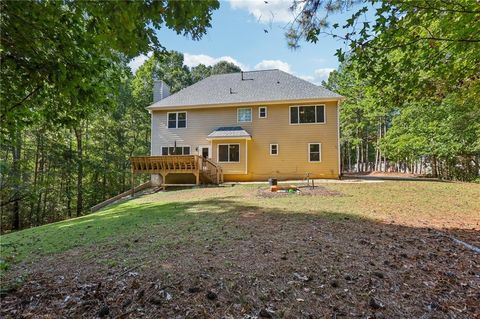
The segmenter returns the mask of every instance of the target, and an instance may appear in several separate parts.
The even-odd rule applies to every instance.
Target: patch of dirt
[[[330,190],[324,187],[320,186],[315,186],[314,188],[305,186],[306,187],[299,187],[298,192],[294,193],[282,192],[276,191],[278,192],[273,192],[268,189],[260,188],[257,192],[257,196],[265,198],[270,198],[290,196],[346,196],[340,192],[334,190]]]
[[[203,233],[194,233],[182,240],[180,235],[190,231],[178,224],[161,233],[145,231],[136,244],[138,249],[127,250],[121,242],[81,249],[75,249],[59,255],[41,258],[33,264],[18,265],[9,275],[12,282],[23,276],[23,281],[17,288],[2,295],[0,317],[9,318],[275,318],[480,318],[480,257],[435,231],[345,218],[339,221],[309,215],[295,214],[278,214],[261,210],[253,210],[242,214],[227,215],[219,226],[211,225],[208,237],[202,237]],[[99,258],[116,254],[123,260],[138,260],[133,266],[108,266],[100,262]],[[159,247],[156,243],[155,238],[177,235],[180,239]],[[93,251],[100,257],[88,258],[84,255]],[[194,229],[197,224],[189,224],[189,228]]]
[[[344,173],[347,175],[358,176],[369,176],[388,177],[421,177],[425,175],[423,175],[410,173],[396,172],[386,172],[376,171],[373,171],[369,172],[348,172]]]

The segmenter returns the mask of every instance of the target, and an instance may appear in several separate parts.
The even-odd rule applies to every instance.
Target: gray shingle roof
[[[216,129],[207,136],[207,138],[223,138],[227,137],[228,138],[237,137],[241,138],[246,137],[251,137],[251,135],[245,130],[241,127],[240,126],[237,126],[233,127],[220,127]]]
[[[149,106],[150,109],[166,107],[174,107],[202,105],[229,104],[253,102],[312,99],[341,99],[342,96],[309,82],[282,71],[276,69],[272,70],[255,71],[243,72],[243,81],[242,78],[242,73],[235,73],[216,75],[211,76],[183,89],[178,92],[163,99]]]

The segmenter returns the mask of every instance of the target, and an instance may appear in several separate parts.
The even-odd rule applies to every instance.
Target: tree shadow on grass
[[[351,214],[328,211],[295,212],[238,201],[236,196],[172,203],[124,203],[92,215],[2,237],[2,254],[17,253],[19,258],[39,261],[12,273],[13,277],[28,268],[36,282],[26,281],[22,287],[2,299],[2,315],[10,318],[14,303],[20,313],[54,314],[65,316],[94,316],[104,301],[85,293],[82,285],[93,283],[109,303],[110,314],[114,317],[132,310],[132,318],[139,314],[135,307],[140,307],[145,318],[202,316],[220,319],[227,314],[237,317],[258,315],[262,308],[273,309],[278,317],[300,317],[373,316],[418,318],[423,316],[436,317],[471,317],[480,311],[474,300],[480,284],[477,272],[479,256],[432,230],[385,223]],[[106,255],[117,259],[121,264],[110,268],[97,262],[79,268],[81,255],[69,254],[73,247],[82,247],[83,253],[93,249],[99,256]],[[135,270],[138,275],[122,277],[126,270],[120,262],[129,258],[142,261]],[[174,297],[171,301],[161,300],[161,308],[149,296],[161,293],[155,282]],[[46,291],[62,290],[61,294],[45,296],[36,306],[30,302],[20,303]],[[65,295],[84,300],[79,306],[65,306]],[[215,293],[215,302],[204,296],[207,290]],[[56,258],[45,259],[39,256],[57,252]],[[122,305],[131,299],[136,300],[131,309]],[[193,287],[201,293],[187,292]],[[58,284],[58,277],[67,278]],[[142,287],[145,293],[138,296]]]

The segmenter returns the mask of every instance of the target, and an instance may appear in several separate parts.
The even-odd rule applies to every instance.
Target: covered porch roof
[[[207,140],[228,139],[246,139],[251,141],[252,137],[246,130],[239,126],[235,126],[231,127],[220,127],[211,132],[207,137]]]

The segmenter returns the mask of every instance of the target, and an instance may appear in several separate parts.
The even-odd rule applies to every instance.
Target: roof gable
[[[326,89],[282,71],[276,69],[274,70],[252,71],[215,75],[208,77],[165,98],[149,106],[148,109],[156,109],[189,106],[228,104],[255,102],[265,102],[290,100],[327,99],[338,100],[343,97]]]

